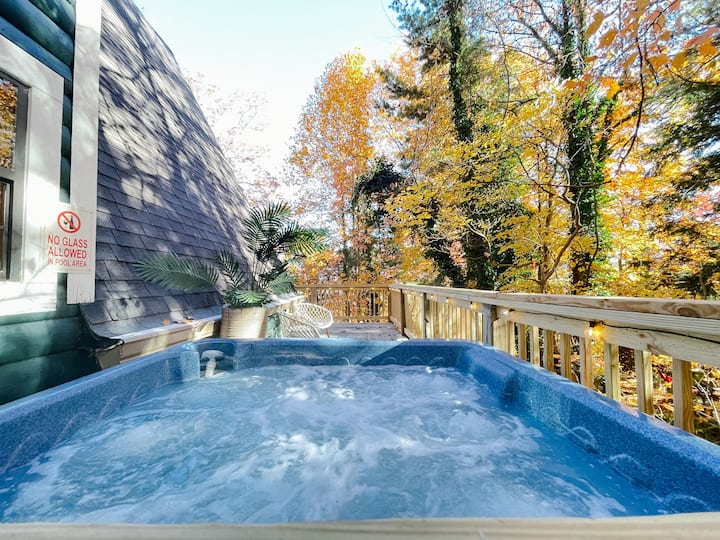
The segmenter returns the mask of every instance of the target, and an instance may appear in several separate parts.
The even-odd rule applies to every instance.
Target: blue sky
[[[313,90],[314,82],[322,73],[326,65],[338,55],[358,48],[371,60],[387,58],[402,39],[393,12],[387,8],[388,0],[184,0],[135,0],[145,16],[172,50],[185,71],[204,73],[213,84],[258,93],[268,100],[265,114],[267,123],[266,134],[274,159],[279,160],[296,123],[302,107]]]

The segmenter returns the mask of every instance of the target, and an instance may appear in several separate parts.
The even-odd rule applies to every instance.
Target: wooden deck
[[[330,338],[347,338],[368,341],[374,340],[391,341],[404,340],[408,338],[403,337],[393,324],[389,323],[334,323],[330,329]]]
[[[0,523],[0,537],[22,540],[117,540],[122,539],[145,540],[193,540],[197,538],[212,540],[406,540],[410,539],[427,540],[445,539],[462,540],[475,540],[479,538],[490,540],[545,540],[549,538],[560,540],[590,539],[633,540],[680,539],[717,540],[720,523],[720,513],[688,514],[595,519],[573,518],[486,518],[404,519],[266,524],[201,523],[184,525],[104,524],[42,523]]]

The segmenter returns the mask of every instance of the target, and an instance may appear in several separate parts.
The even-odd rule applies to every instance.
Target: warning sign
[[[86,273],[91,271],[91,261],[94,256],[94,245],[91,225],[92,221],[92,213],[64,206],[57,211],[54,223],[47,229],[45,251],[47,255],[47,266],[59,272],[70,273]]]

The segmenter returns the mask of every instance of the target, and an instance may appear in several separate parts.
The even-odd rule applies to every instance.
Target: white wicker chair
[[[333,316],[330,310],[322,306],[315,304],[302,302],[294,304],[294,314],[298,317],[305,320],[319,330],[325,329],[327,336],[330,337],[330,327],[333,323]]]
[[[277,314],[279,319],[281,336],[285,338],[317,338],[321,337],[317,328],[308,321],[295,315],[280,310]]]

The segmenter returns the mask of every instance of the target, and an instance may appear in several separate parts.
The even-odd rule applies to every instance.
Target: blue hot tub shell
[[[479,384],[486,385],[500,397],[508,407],[521,409],[586,450],[596,454],[611,468],[660,497],[665,505],[677,512],[720,511],[720,448],[551,373],[492,349],[468,342],[448,341],[363,342],[351,340],[247,340],[209,339],[176,347],[77,380],[0,407],[0,473],[25,464],[66,438],[83,426],[103,418],[166,384],[199,378],[200,356],[207,350],[220,350],[224,356],[218,369],[236,369],[283,364],[324,365],[421,365],[456,368],[475,377]]]

